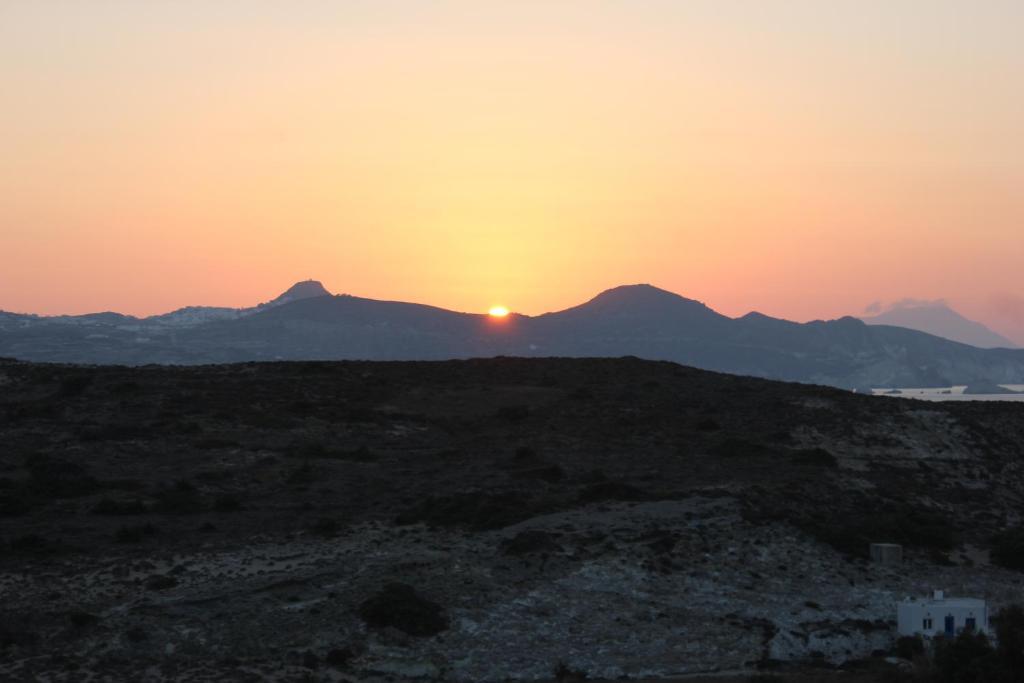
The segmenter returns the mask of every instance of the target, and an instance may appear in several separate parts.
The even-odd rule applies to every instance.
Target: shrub
[[[152,524],[148,523],[143,525],[120,527],[115,534],[115,540],[120,543],[140,543],[147,537],[155,536],[160,531]]]
[[[821,448],[814,448],[810,449],[800,449],[794,452],[791,458],[794,464],[819,467],[834,468],[838,467],[838,462],[833,454],[826,450]]]
[[[286,454],[291,457],[308,459],[325,459],[358,462],[372,462],[377,459],[375,454],[365,445],[350,449],[330,448],[322,443],[314,441],[296,443],[287,449]]]
[[[161,489],[156,495],[157,503],[156,507],[160,512],[172,514],[188,514],[201,512],[204,508],[202,499],[197,488],[186,480],[179,480],[169,487]]]
[[[588,680],[588,676],[586,672],[578,669],[574,669],[564,662],[558,662],[552,671],[552,675],[555,681],[562,683],[575,683]]]
[[[446,630],[449,626],[449,619],[441,606],[421,596],[410,586],[398,582],[385,585],[382,590],[362,603],[359,608],[359,615],[368,626],[375,628],[393,627],[409,635],[417,637],[428,637]]]
[[[588,503],[610,501],[642,501],[651,498],[646,493],[631,485],[623,482],[606,481],[593,484],[586,487],[579,493],[579,502]]]
[[[991,542],[991,558],[994,563],[1009,569],[1024,571],[1024,527],[1018,526],[1004,531],[996,535]]]
[[[924,645],[920,636],[905,636],[897,639],[895,647],[895,652],[896,656],[906,660],[912,660],[916,657],[924,653]]]
[[[146,581],[145,585],[147,589],[156,591],[169,589],[178,585],[178,581],[173,577],[166,575],[151,575]]]
[[[328,537],[333,537],[338,533],[340,526],[336,520],[328,518],[320,518],[309,528],[312,532],[318,535]]]
[[[36,534],[27,534],[11,540],[9,545],[12,550],[18,552],[29,552],[38,551],[46,549],[49,544],[44,538]]]
[[[38,495],[59,498],[68,498],[89,495],[99,488],[97,480],[90,474],[85,466],[79,463],[37,454],[26,459],[25,465],[29,472],[29,488]]]
[[[79,610],[74,610],[68,613],[69,619],[74,627],[79,628],[84,628],[93,625],[99,621],[99,616]]]
[[[132,627],[125,632],[125,636],[128,641],[134,643],[139,643],[147,640],[149,636],[147,632],[140,626],[137,625]]]
[[[512,422],[517,422],[522,421],[530,416],[530,410],[528,406],[524,405],[509,405],[500,407],[496,412],[496,416],[501,419]]]
[[[4,614],[0,612],[0,651],[13,647],[24,648],[32,648],[39,640],[39,636],[33,631],[28,617],[24,615]]]
[[[501,544],[501,549],[504,554],[514,556],[519,556],[538,553],[548,553],[558,551],[561,547],[557,542],[554,535],[546,531],[540,530],[526,530],[509,539],[503,540]]]
[[[238,498],[230,494],[223,494],[216,497],[213,508],[218,512],[234,512],[242,509],[242,505]]]
[[[103,498],[93,507],[92,512],[99,515],[123,516],[144,514],[147,510],[143,502],[137,499],[133,500],[115,500],[107,498]]]
[[[699,420],[696,424],[696,428],[698,431],[711,432],[721,430],[721,426],[714,418],[706,418]]]
[[[337,667],[343,667],[348,665],[349,661],[355,657],[355,653],[349,646],[331,649],[326,655],[325,662],[329,665]]]
[[[32,507],[32,501],[31,497],[22,491],[8,490],[0,490],[0,517],[7,516],[19,516],[28,513]]]
[[[532,517],[535,513],[522,496],[509,493],[458,493],[449,496],[429,497],[413,507],[398,515],[395,521],[397,525],[407,525],[421,522],[432,526],[447,527],[462,526],[481,531],[499,529]]]
[[[59,391],[59,396],[66,398],[76,397],[82,394],[92,385],[94,378],[92,375],[86,375],[73,375],[67,376],[61,379]]]
[[[1004,669],[1012,681],[1024,680],[1024,611],[1019,604],[1003,608],[993,620],[995,625],[998,644],[997,650]]]
[[[986,683],[1000,681],[998,672],[999,664],[993,656],[994,652],[985,634],[976,634],[965,632],[951,640],[937,639],[934,657],[935,673],[933,680],[937,683]]]

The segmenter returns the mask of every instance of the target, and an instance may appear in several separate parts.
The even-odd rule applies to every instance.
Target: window
[[[933,623],[932,618],[923,618],[923,630],[927,631],[933,629]]]

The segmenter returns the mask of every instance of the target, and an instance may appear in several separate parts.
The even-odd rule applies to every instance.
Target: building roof
[[[906,604],[917,604],[923,607],[938,609],[955,607],[962,608],[984,608],[986,605],[986,600],[977,598],[948,598],[938,599],[930,598],[918,599],[910,598],[903,601]]]

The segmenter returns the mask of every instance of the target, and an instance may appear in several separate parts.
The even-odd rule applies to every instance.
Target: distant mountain
[[[0,314],[0,356],[40,361],[135,364],[190,364],[269,360],[418,360],[500,356],[642,357],[730,373],[846,387],[946,386],[971,383],[1024,384],[1024,350],[981,349],[907,328],[867,324],[852,317],[801,324],[752,313],[736,319],[719,314],[704,304],[646,284],[613,288],[578,306],[538,316],[514,315],[501,319],[410,303],[331,295],[317,282],[300,283],[269,303],[246,309],[191,308],[145,319],[104,315],[57,318]]]
[[[981,324],[965,317],[955,311],[942,301],[928,301],[904,300],[877,314],[861,317],[864,322],[870,325],[889,325],[922,331],[943,338],[981,348],[1017,348],[1016,344]]]

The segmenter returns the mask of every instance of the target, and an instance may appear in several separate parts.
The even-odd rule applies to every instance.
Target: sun
[[[508,308],[504,306],[494,306],[489,309],[488,314],[492,317],[499,318],[503,318],[508,316],[510,312]]]

